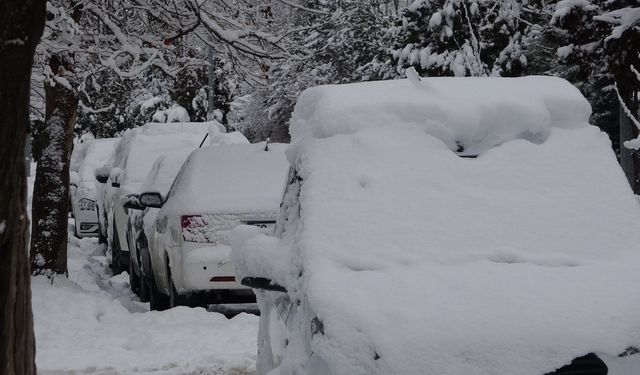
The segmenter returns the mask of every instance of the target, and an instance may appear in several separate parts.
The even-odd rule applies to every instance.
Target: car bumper
[[[99,232],[99,226],[98,222],[77,222],[76,224],[77,226],[76,231],[79,238],[90,237],[97,237]]]
[[[246,290],[250,291],[250,289],[242,285],[235,278],[235,269],[229,255],[231,249],[227,246],[209,246],[208,244],[194,243],[186,243],[183,246],[182,267],[183,275],[183,288],[185,292],[202,291],[221,291],[226,290],[235,291]]]

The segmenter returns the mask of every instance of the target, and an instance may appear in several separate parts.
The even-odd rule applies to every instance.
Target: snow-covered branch
[[[598,16],[594,16],[594,19],[600,21],[609,23],[615,25],[610,36],[605,39],[607,40],[620,38],[625,31],[632,28],[636,28],[640,26],[640,7],[634,8],[629,7],[615,10]]]

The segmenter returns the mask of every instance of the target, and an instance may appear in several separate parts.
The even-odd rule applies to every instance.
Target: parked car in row
[[[143,302],[148,302],[150,298],[150,290],[148,284],[148,279],[145,275],[145,270],[151,270],[148,249],[148,242],[145,227],[150,228],[160,208],[142,206],[139,201],[139,192],[150,192],[159,193],[162,197],[166,197],[175,178],[184,162],[192,151],[191,149],[177,148],[158,156],[137,193],[130,194],[121,198],[121,202],[128,216],[127,229],[127,238],[130,258],[129,263],[130,288],[137,294]],[[207,138],[209,147],[234,144],[249,144],[248,140],[240,132],[232,132],[228,133],[219,133]]]
[[[128,215],[127,232],[127,238],[130,258],[128,271],[130,279],[130,286],[133,292],[137,294],[142,302],[149,302],[149,289],[142,283],[144,267],[142,253],[142,249],[147,249],[148,243],[144,228],[144,220],[154,221],[159,208],[141,206],[139,199],[139,192],[157,192],[166,196],[180,168],[192,150],[181,149],[160,155],[155,161],[144,182],[137,193],[122,197],[121,202]],[[148,256],[144,256],[145,264],[149,268]],[[143,252],[148,255],[148,250]]]
[[[255,290],[260,310],[257,373],[287,375],[417,375],[555,374],[606,375],[605,358],[615,357],[640,343],[638,284],[640,280],[640,254],[639,207],[611,148],[608,136],[589,124],[590,106],[577,89],[562,79],[551,77],[516,78],[428,78],[313,87],[301,94],[291,120],[292,143],[286,154],[292,164],[274,235],[266,235],[247,225],[236,228],[231,239],[237,278]]]
[[[96,186],[94,174],[94,170],[105,163],[108,159],[112,152],[117,138],[107,138],[105,139],[99,139],[87,140],[82,143],[76,144],[72,153],[70,173],[70,207],[75,224],[74,226],[75,236],[80,238],[87,237],[97,237],[99,232],[98,216],[96,202]]]
[[[151,208],[161,208],[152,216],[148,214],[142,219],[147,244],[140,247],[141,279],[140,290],[149,290],[152,309],[160,310],[179,305],[202,305],[216,303],[255,302],[255,297],[250,289],[242,285],[235,279],[233,266],[229,257],[230,248],[228,240],[229,232],[239,224],[253,225],[264,230],[272,230],[278,211],[288,168],[283,144],[240,144],[200,148],[193,152],[183,164],[167,194],[157,191],[142,191],[139,197],[139,204]]]
[[[137,193],[147,174],[157,157],[163,153],[179,149],[192,150],[198,148],[205,140],[205,136],[210,132],[219,133],[224,131],[224,126],[213,123],[191,123],[147,124],[141,127],[127,130],[116,145],[110,160],[102,167],[96,170],[96,178],[99,182],[104,184],[98,196],[99,221],[101,228],[101,233],[106,240],[111,253],[112,266],[114,273],[119,273],[128,268],[129,254],[126,232],[128,217],[121,203],[121,198],[130,194]]]

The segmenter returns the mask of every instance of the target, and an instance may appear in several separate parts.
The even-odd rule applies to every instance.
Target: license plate
[[[273,221],[248,221],[244,223],[247,225],[255,226],[260,228],[264,231],[267,232],[272,231],[275,227],[275,222]]]

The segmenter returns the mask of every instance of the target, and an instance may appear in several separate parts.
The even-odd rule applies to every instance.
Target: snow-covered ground
[[[127,273],[112,277],[105,255],[105,247],[92,238],[78,239],[70,235],[68,254],[69,279],[60,276],[51,281],[44,277],[33,277],[32,282],[33,305],[37,348],[36,362],[40,374],[218,374],[237,375],[254,374],[257,345],[258,316],[241,313],[228,320],[225,315],[200,308],[181,307],[161,312],[150,312],[148,303],[141,303],[129,289]],[[28,183],[32,187],[33,177]]]

